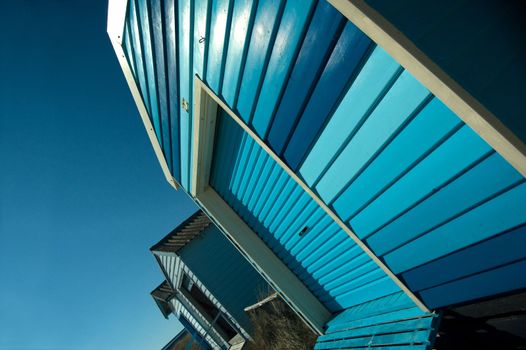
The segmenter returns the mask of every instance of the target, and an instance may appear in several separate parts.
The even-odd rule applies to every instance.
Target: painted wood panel
[[[411,300],[406,297],[401,291],[393,294],[352,307],[339,314],[327,323],[326,334],[319,337],[314,349],[348,349],[374,347],[385,349],[429,349],[432,344],[437,321],[436,315],[425,313],[415,307]]]
[[[190,187],[193,81],[196,72],[258,134],[372,251],[401,277],[451,255],[475,258],[468,250],[483,243],[505,251],[513,249],[511,240],[498,240],[504,233],[526,223],[524,179],[439,100],[402,68],[380,47],[368,44],[368,40],[325,1],[277,1],[272,0],[164,1],[162,10],[156,1],[130,0],[123,44],[127,59],[166,157],[171,158],[171,172],[187,191]],[[347,236],[311,204],[285,173],[247,136],[220,126],[217,132],[227,138],[217,142],[214,164],[212,183],[225,185],[222,195],[238,213],[306,284],[316,285],[323,276],[323,286],[313,289],[336,310],[351,296],[337,281],[352,280],[354,275],[344,269],[352,264],[356,248],[346,243]],[[480,261],[480,271],[470,270],[455,279],[490,276],[496,283],[507,276]],[[437,274],[418,274],[419,281],[408,284],[434,287],[439,283],[453,283]],[[428,292],[424,298],[429,305],[443,305],[437,293]],[[468,301],[481,295],[464,290],[454,302]],[[301,237],[296,233],[308,225],[308,232]],[[341,255],[336,259],[328,259],[333,251]],[[437,264],[433,269],[447,269],[446,265]],[[502,65],[503,75],[510,70]]]
[[[353,240],[338,227],[333,230],[323,230],[324,225],[315,228],[318,222],[331,222],[326,213],[278,166],[251,138],[247,137],[239,126],[224,112],[219,115],[213,168],[211,174],[211,185],[225,200],[254,230],[265,242],[331,311],[338,311],[374,298],[400,291],[398,287],[362,250],[357,248]],[[342,261],[338,261],[335,251],[327,250],[328,246],[318,251],[323,241],[339,238],[341,247],[347,247],[347,254],[343,254]],[[318,273],[306,271],[316,265],[318,260],[312,259],[312,255],[302,253],[306,250],[323,252],[334,261],[330,264],[319,266]],[[262,211],[249,210],[243,199],[256,198],[266,201]],[[259,186],[254,179],[269,178],[266,186]],[[302,239],[308,240],[303,245],[298,245]],[[270,163],[270,167],[264,167],[262,163]],[[232,140],[238,140],[238,144],[233,144]],[[261,173],[264,168],[267,172]]]

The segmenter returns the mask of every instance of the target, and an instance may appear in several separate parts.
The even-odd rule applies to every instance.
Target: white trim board
[[[362,0],[326,0],[371,39],[380,46],[448,107],[518,171],[526,178],[526,145],[494,115],[430,59],[411,41],[381,15]]]
[[[211,158],[213,151],[213,143],[208,143],[205,137],[211,131],[205,130],[207,125],[215,125],[215,114],[209,118],[214,118],[214,124],[207,119],[209,117],[201,115],[202,106],[215,103],[232,117],[237,124],[275,161],[279,164],[296,183],[335,221],[343,231],[349,235],[353,240],[415,303],[423,312],[429,312],[429,310],[424,304],[361,240],[306,184],[306,183],[297,176],[257,135],[204,83],[196,76],[194,80],[195,93],[194,96],[194,148],[193,181],[194,185],[191,192],[193,196],[205,205],[215,205],[215,202],[207,203],[203,203],[202,195],[194,190],[194,188],[206,188],[208,185],[208,179],[204,174],[210,174],[203,169],[205,163],[203,159]],[[207,188],[206,192],[214,190]],[[223,215],[223,211],[218,214]],[[225,203],[228,208],[230,207]]]
[[[107,32],[126,80],[131,92],[151,143],[164,175],[169,184],[177,190],[181,187],[171,174],[168,165],[161,147],[157,138],[139,89],[133,75],[129,64],[126,58],[122,45],[122,40],[124,29],[128,0],[110,0],[108,8],[108,17]]]

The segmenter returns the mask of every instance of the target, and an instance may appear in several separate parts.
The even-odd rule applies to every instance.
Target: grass
[[[308,350],[313,348],[317,337],[315,333],[311,330],[305,324],[282,299],[276,298],[266,303],[262,306],[249,312],[249,314],[253,327],[252,335],[253,341],[248,343],[247,350]]]

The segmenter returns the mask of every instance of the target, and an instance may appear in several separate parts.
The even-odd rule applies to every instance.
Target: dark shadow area
[[[526,292],[514,294],[477,302],[444,310],[443,318],[438,333],[435,345],[436,350],[477,349],[488,349],[511,350],[526,349]]]

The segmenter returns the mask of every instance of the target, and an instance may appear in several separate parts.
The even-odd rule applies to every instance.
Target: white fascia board
[[[108,8],[108,20],[107,29],[109,37],[133,97],[151,143],[164,175],[169,184],[176,189],[181,187],[171,174],[166,160],[161,147],[157,138],[139,89],[135,80],[123,49],[122,44],[128,0],[110,0]]]
[[[387,52],[429,90],[455,113],[497,152],[526,178],[526,145],[494,115],[488,110],[459,84],[445,73],[441,68],[430,59],[410,40],[380,14],[362,0],[326,0],[371,39]]]

